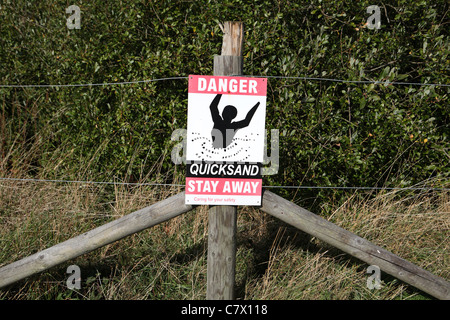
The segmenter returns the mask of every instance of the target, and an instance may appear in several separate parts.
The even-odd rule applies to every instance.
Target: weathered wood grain
[[[208,300],[229,300],[234,299],[236,251],[237,215],[236,207],[230,206],[213,206],[209,208],[208,246],[207,269],[207,292],[206,296]]]
[[[209,225],[207,265],[207,293],[206,298],[209,300],[229,300],[234,299],[235,273],[237,218],[237,208],[234,206],[211,206],[209,209]],[[224,22],[224,34],[222,48],[222,56],[214,56],[214,76],[242,75],[242,66],[243,22]]]
[[[264,190],[261,210],[313,236],[318,238],[347,253],[371,265],[376,265],[383,271],[439,299],[450,299],[450,283],[443,279],[415,265],[380,247],[322,218],[271,192]]]
[[[32,275],[41,272],[68,260],[72,259],[86,253],[158,224],[191,210],[193,207],[184,203],[185,199],[184,191],[183,192],[142,209],[129,214],[121,218],[73,238],[41,251],[23,259],[0,268],[0,288],[8,285]]]
[[[214,55],[214,76],[221,76],[240,75],[242,74],[243,66],[243,57],[239,56],[226,56]]]
[[[244,33],[243,23],[239,21],[228,21],[223,23],[223,36],[221,56],[242,56],[243,50]]]

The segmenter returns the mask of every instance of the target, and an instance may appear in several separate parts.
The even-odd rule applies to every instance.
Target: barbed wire
[[[133,84],[148,83],[150,82],[170,80],[185,79],[189,77],[180,76],[182,77],[170,77],[153,79],[133,81],[118,82],[100,83],[73,84],[41,84],[43,85],[35,84],[26,85],[20,84],[14,85],[4,84],[0,84],[0,88],[30,88],[37,87],[35,88],[54,87],[56,88],[61,87],[77,87],[100,86],[118,85]]]
[[[348,80],[329,78],[311,77],[289,76],[259,76],[247,75],[244,77],[266,78],[289,79],[305,80],[324,81],[337,82],[344,83],[367,84],[381,84],[386,86],[391,85],[406,85],[427,86],[450,87],[450,84],[423,83],[415,82],[402,82],[392,81],[384,80],[386,81],[370,80]]]
[[[81,184],[92,184],[115,185],[140,186],[164,186],[185,187],[185,184],[157,183],[126,182],[100,181],[67,180],[47,179],[19,178],[14,178],[0,177],[0,180],[9,181],[32,182],[74,183]],[[450,188],[422,187],[381,187],[347,186],[276,186],[264,185],[261,187],[268,188],[291,189],[330,189],[353,190],[399,190],[442,191],[450,191]]]
[[[180,184],[158,183],[142,183],[124,182],[102,181],[90,181],[74,180],[70,180],[44,179],[22,178],[12,178],[0,177],[0,180],[10,181],[33,182],[45,182],[62,183],[66,183],[89,184],[93,184],[116,185],[120,185],[143,186],[185,186]]]
[[[368,84],[401,85],[435,86],[450,87],[450,84],[421,83],[407,82],[374,81],[368,80],[347,80],[330,78],[310,77],[286,76],[265,76],[243,75],[238,75],[244,77],[256,77],[265,78],[290,79],[320,81],[328,81],[345,83]],[[73,84],[36,84],[26,85],[20,84],[14,85],[4,84],[0,84],[0,88],[25,88],[62,87],[74,87],[99,86],[136,84],[171,80],[188,79],[187,75],[177,77],[169,77],[134,81],[99,83]],[[332,189],[355,190],[423,190],[446,191],[450,190],[449,188],[415,187],[380,187],[340,186],[262,186],[265,188],[303,189]],[[152,183],[111,182],[105,181],[90,181],[68,180],[60,180],[17,178],[10,178],[0,177],[0,180],[31,182],[44,182],[67,183],[92,184],[124,185],[141,186],[171,186],[184,187],[184,184]]]
[[[409,82],[384,81],[370,80],[349,80],[330,78],[311,77],[289,76],[275,76],[263,75],[259,76],[251,75],[231,75],[234,76],[247,77],[262,78],[285,79],[307,80],[314,81],[323,81],[344,83],[365,84],[379,84],[387,86],[390,85],[404,85],[427,86],[446,87],[450,87],[450,84],[431,83]],[[170,77],[142,80],[118,82],[96,83],[74,84],[0,84],[0,88],[49,88],[72,87],[82,87],[103,86],[118,85],[137,84],[161,81],[171,80],[188,79],[187,75],[186,76]]]

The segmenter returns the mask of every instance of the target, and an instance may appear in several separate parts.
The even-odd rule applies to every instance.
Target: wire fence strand
[[[384,80],[386,81],[372,80],[349,80],[329,78],[312,77],[290,76],[257,76],[247,75],[244,77],[253,77],[257,78],[261,77],[265,78],[288,79],[319,81],[337,82],[342,83],[367,84],[379,84],[387,86],[391,85],[426,86],[450,87],[450,84],[430,83],[408,82],[402,82],[392,81]]]
[[[181,76],[179,77],[170,77],[144,80],[132,81],[119,82],[99,83],[74,84],[31,84],[27,85],[21,84],[12,85],[6,84],[0,84],[0,87],[7,88],[51,88],[56,87],[54,88],[65,87],[82,87],[103,86],[116,85],[137,84],[146,83],[159,81],[174,80],[183,79],[187,79],[188,77]]]
[[[0,84],[0,88],[48,88],[71,87],[83,87],[102,86],[117,85],[138,84],[162,81],[188,79],[187,75],[177,77],[169,77],[134,81],[99,83],[71,84],[31,84],[27,85],[23,84]],[[308,81],[325,81],[345,83],[366,84],[397,85],[433,86],[450,87],[449,84],[426,83],[381,81],[361,80],[347,80],[331,78],[310,77],[288,76],[265,76],[245,75],[242,77],[253,77],[281,79],[310,80]],[[381,187],[347,186],[262,186],[265,188],[301,189],[331,189],[354,190],[419,190],[448,191],[450,188],[416,187]],[[7,181],[38,182],[70,183],[87,184],[127,185],[134,186],[169,186],[184,187],[184,184],[152,183],[111,182],[107,181],[88,181],[66,180],[33,179],[21,178],[12,178],[0,177],[0,180]]]
[[[384,81],[372,80],[349,80],[330,78],[311,77],[291,76],[276,76],[262,75],[258,76],[252,75],[236,75],[234,76],[247,77],[262,78],[285,79],[305,80],[314,81],[322,81],[344,83],[364,84],[391,85],[425,86],[450,87],[450,84],[431,83],[409,82]],[[176,77],[170,77],[132,81],[116,82],[96,83],[74,84],[0,84],[0,88],[49,88],[72,87],[84,87],[103,86],[118,85],[139,84],[160,81],[188,79],[188,77],[186,76],[180,76]]]

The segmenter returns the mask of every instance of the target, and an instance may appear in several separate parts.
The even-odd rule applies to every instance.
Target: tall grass
[[[206,289],[207,207],[198,207],[192,211],[169,221],[72,260],[45,272],[0,290],[0,299],[205,299]],[[236,278],[237,298],[243,299],[426,299],[431,297],[389,276],[382,273],[382,289],[367,289],[367,265],[251,207],[244,207],[239,209]],[[180,187],[166,187],[110,185],[93,185],[34,182],[0,181],[0,267],[87,231],[181,191]],[[323,205],[323,212],[315,212],[339,225],[446,279],[450,279],[449,248],[450,203],[448,192],[406,193],[402,191],[381,192],[374,196],[358,191],[339,204],[330,201]],[[66,287],[67,266],[77,264],[81,270],[82,283],[80,290],[71,290]],[[184,183],[179,176],[174,181]]]
[[[200,206],[188,213],[77,258],[0,290],[0,299],[204,299],[206,295],[206,257],[208,230],[208,207]],[[252,207],[241,207],[238,216],[238,236],[236,278],[236,294],[239,299],[394,299],[431,298],[425,294],[387,275],[382,274],[382,289],[367,289],[367,265]],[[182,188],[174,186],[141,186],[17,181],[0,180],[0,267],[18,260],[180,192]],[[314,204],[315,212],[337,224],[446,279],[450,279],[449,248],[450,203],[449,192],[410,192],[398,191],[373,193],[359,191],[347,194],[337,193],[327,201]],[[34,170],[33,159],[46,150],[44,140],[38,135],[26,140],[18,134],[8,145],[13,146],[1,154],[0,171],[2,177],[26,178]],[[161,165],[170,152],[165,152],[150,171],[138,175],[141,182],[171,181],[175,184],[184,184],[183,170],[176,167],[172,172],[163,172]],[[67,289],[67,267],[72,264],[80,266],[82,282],[80,291]],[[57,171],[64,159],[49,156],[49,162],[32,176],[43,177]],[[85,161],[85,173],[76,177],[80,180],[89,180],[89,161]],[[427,181],[427,186],[433,183],[448,188],[448,181]],[[67,146],[62,145],[60,150],[70,150]]]
[[[419,291],[382,272],[382,289],[367,289],[367,279],[370,274],[366,274],[367,265],[339,251],[316,239],[297,241],[298,233],[288,232],[289,228],[280,225],[272,243],[266,271],[261,279],[251,280],[246,298],[269,299],[395,299],[430,298]],[[336,208],[328,219],[340,226],[355,233],[445,279],[450,279],[449,254],[450,203],[448,193],[428,193],[405,195],[398,191],[379,194],[372,199],[365,199],[356,194],[350,196],[344,204]]]

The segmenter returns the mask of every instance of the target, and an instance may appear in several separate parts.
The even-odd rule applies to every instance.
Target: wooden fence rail
[[[443,279],[352,233],[324,219],[269,191],[264,190],[261,210],[303,231],[312,235],[369,264],[379,266],[381,270],[439,299],[450,299],[450,283]],[[15,282],[106,245],[130,235],[168,220],[193,209],[193,207],[184,203],[184,191],[176,195],[99,227],[74,238],[68,240],[18,261],[0,268],[0,288],[5,287]],[[220,288],[220,283],[214,286]]]
[[[450,283],[443,279],[407,261],[384,249],[324,219],[271,192],[264,190],[262,205],[261,210],[341,250],[371,265],[376,265],[383,271],[439,299],[450,299]]]
[[[183,192],[137,211],[80,235],[44,250],[18,261],[5,266],[0,269],[0,288],[1,288],[34,274],[41,272],[66,261],[72,259],[106,245],[175,217],[192,209],[192,206],[185,204],[185,196]]]

